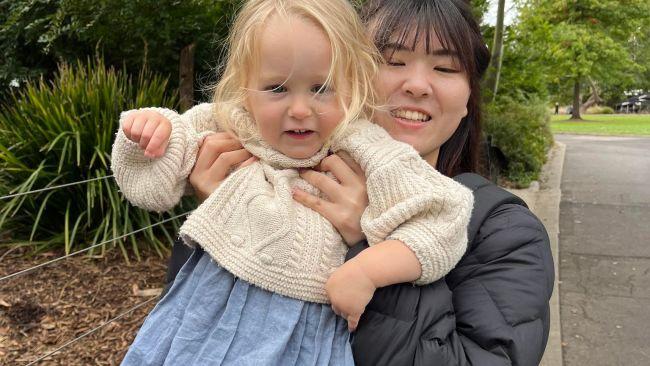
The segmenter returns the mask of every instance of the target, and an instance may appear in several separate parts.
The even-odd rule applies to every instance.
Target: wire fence
[[[177,219],[187,215],[192,212],[190,211],[168,218],[147,226],[90,246],[85,248],[43,263],[0,277],[0,284],[7,281],[40,269],[58,262],[101,246],[144,231]],[[93,334],[104,327],[120,319],[142,307],[156,300],[158,296],[154,296],[149,299],[139,303],[116,316],[89,330],[77,337],[66,342],[60,346],[40,356],[36,359],[28,363],[27,366],[34,365],[63,350],[77,342]],[[109,175],[90,179],[43,188],[1,196],[0,201],[22,196],[49,191],[87,183],[95,181],[113,178],[113,175]]]
[[[8,199],[41,192],[49,191],[66,187],[78,185],[94,181],[108,179],[113,178],[113,174],[108,176],[98,177],[76,182],[63,184],[55,186],[38,189],[25,192],[21,192],[7,195],[0,197],[0,201]]]
[[[171,217],[148,226],[143,228],[138,229],[133,231],[97,244],[88,247],[43,263],[37,265],[2,277],[0,277],[0,283],[15,277],[26,274],[35,270],[46,266],[51,264],[87,251],[91,250],[95,248],[138,233],[163,224],[189,214],[192,211],[189,211],[182,214]]]

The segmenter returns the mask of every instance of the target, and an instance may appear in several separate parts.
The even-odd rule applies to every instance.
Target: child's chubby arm
[[[420,263],[414,252],[403,243],[396,240],[387,240],[366,249],[334,271],[326,283],[326,290],[334,311],[347,320],[350,331],[354,331],[358,324],[359,320],[376,289],[394,284],[414,281],[422,276]]]
[[[416,255],[421,267],[421,276],[413,282],[418,285],[431,283],[445,276],[456,264],[465,252],[467,244],[467,229],[473,204],[473,196],[470,190],[440,173],[420,157],[412,146],[392,139],[388,133],[379,126],[359,124],[358,130],[350,133],[338,147],[349,152],[365,171],[368,196],[368,206],[361,217],[361,227],[370,245],[376,245],[387,240],[395,240],[402,243]]]
[[[179,202],[186,189],[187,179],[194,164],[202,136],[201,132],[209,131],[211,127],[217,129],[211,104],[200,104],[181,115],[174,111],[162,108],[147,108],[123,112],[120,119],[120,124],[113,147],[111,165],[117,183],[126,198],[136,206],[159,212],[169,210]]]

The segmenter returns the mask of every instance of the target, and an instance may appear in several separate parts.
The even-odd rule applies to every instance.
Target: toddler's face
[[[260,58],[257,69],[253,71],[247,86],[249,90],[246,106],[256,122],[263,139],[275,149],[290,157],[301,159],[310,157],[320,150],[345,115],[338,101],[335,91],[324,85],[329,73],[332,58],[330,44],[326,35],[320,28],[308,20],[295,16],[290,16],[289,20],[274,16],[262,30],[259,42],[260,50]]]

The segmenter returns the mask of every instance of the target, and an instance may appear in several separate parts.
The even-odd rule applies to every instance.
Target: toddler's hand
[[[122,124],[122,129],[127,138],[134,142],[139,144],[140,148],[144,149],[144,156],[151,158],[156,158],[163,155],[169,142],[172,127],[170,121],[160,113],[150,110],[141,110],[131,112],[126,115]]]
[[[377,288],[362,268],[355,262],[353,258],[334,271],[326,283],[326,291],[334,312],[347,320],[349,329],[351,332],[355,330],[367,304],[369,303],[376,289]]]

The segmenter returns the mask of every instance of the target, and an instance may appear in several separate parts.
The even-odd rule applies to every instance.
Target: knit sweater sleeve
[[[423,274],[414,283],[420,285],[431,283],[445,276],[463,256],[467,243],[467,230],[473,203],[473,195],[469,189],[438,172],[419,156],[418,152],[409,145],[392,139],[388,133],[380,127],[364,121],[336,147],[348,151],[361,166],[365,173],[369,204],[361,219],[361,226],[370,245],[386,240],[400,240],[413,251],[420,262]]]
[[[122,193],[133,205],[152,211],[161,212],[173,208],[180,200],[186,189],[188,177],[195,162],[198,151],[201,133],[216,129],[211,107],[211,104],[200,104],[181,115],[172,110],[161,108],[145,108],[141,110],[153,110],[165,116],[172,123],[172,130],[168,146],[163,156],[159,158],[148,158],[144,156],[144,150],[127,138],[121,128],[123,120],[131,111],[122,112],[120,119],[120,124],[112,150],[111,165],[116,181]]]

